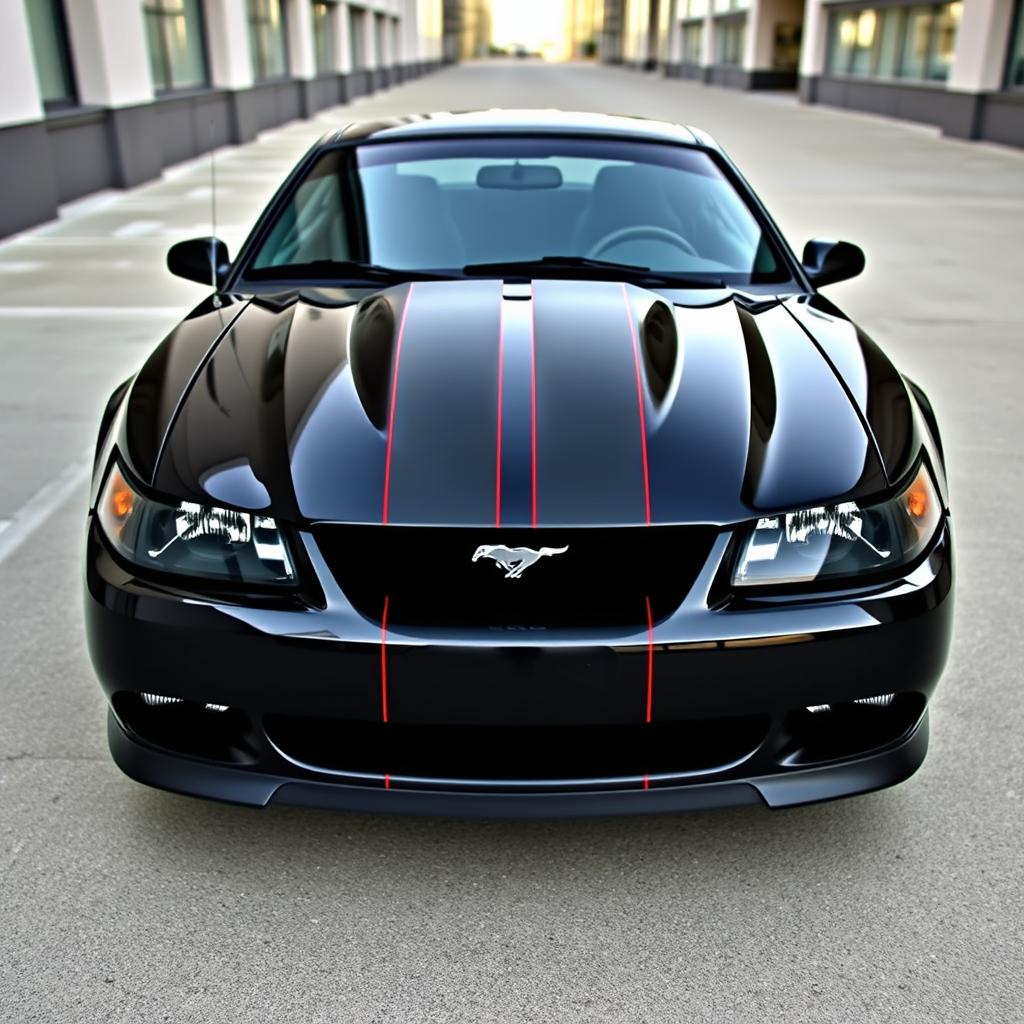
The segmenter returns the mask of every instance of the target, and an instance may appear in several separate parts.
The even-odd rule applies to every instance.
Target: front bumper
[[[225,605],[184,599],[132,578],[111,556],[93,524],[86,550],[86,621],[91,657],[110,704],[109,742],[116,762],[132,778],[165,789],[250,805],[290,803],[362,810],[478,816],[565,816],[667,811],[758,803],[777,808],[870,791],[904,780],[920,766],[928,746],[927,706],[946,661],[952,628],[953,560],[947,527],[925,560],[907,578],[867,594],[713,610],[707,596],[729,540],[724,535],[680,611],[638,635],[579,631],[394,635],[356,615],[331,580],[308,537],[307,551],[326,593],[326,608]],[[436,749],[455,737],[496,727],[523,740],[505,771]],[[181,698],[191,710],[180,733],[150,726],[161,708],[141,708],[140,692]],[[366,736],[394,736],[399,729],[424,740],[403,761],[392,748],[368,755]],[[339,743],[330,747],[305,740],[302,723],[336,723]],[[898,694],[890,709],[852,709],[854,701],[884,693]],[[826,704],[843,712],[829,730],[805,708]],[[537,750],[547,743],[555,770],[539,771]],[[656,758],[646,764],[642,737],[660,738]],[[679,729],[678,764],[671,761],[674,730]],[[208,703],[232,708],[227,716],[203,709]],[[743,739],[728,724],[743,721]]]

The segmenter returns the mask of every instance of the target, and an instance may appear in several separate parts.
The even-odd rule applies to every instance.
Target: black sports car
[[[167,256],[172,272],[217,286],[110,399],[100,429],[86,550],[86,618],[92,662],[110,702],[109,739],[114,759],[132,778],[171,790],[254,805],[278,802],[413,812],[502,815],[606,814],[755,803],[778,807],[868,791],[908,778],[926,756],[929,700],[948,656],[953,606],[953,556],[941,442],[929,399],[817,289],[861,271],[864,255],[847,242],[810,241],[799,262],[737,169],[705,133],[682,126],[591,115],[486,112],[356,124],[321,139],[286,180],[233,262],[217,239],[182,241]]]

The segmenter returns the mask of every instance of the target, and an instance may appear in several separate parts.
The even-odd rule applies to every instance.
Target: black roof
[[[359,139],[412,139],[432,136],[465,134],[470,135],[533,132],[544,134],[595,134],[701,146],[717,149],[717,145],[709,135],[696,128],[638,117],[553,110],[515,110],[492,109],[466,112],[438,112],[430,114],[409,115],[354,123],[326,134],[321,140],[321,146]]]

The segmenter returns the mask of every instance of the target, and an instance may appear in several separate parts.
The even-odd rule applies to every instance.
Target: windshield
[[[478,263],[499,274],[498,265],[546,260],[585,260],[630,266],[711,284],[747,284],[787,280],[789,276],[749,206],[708,152],[684,147],[603,139],[510,137],[453,139],[370,144],[327,151],[316,161],[271,223],[245,275],[256,280],[307,275],[313,278],[357,276],[355,263],[410,272],[434,272],[459,276]]]

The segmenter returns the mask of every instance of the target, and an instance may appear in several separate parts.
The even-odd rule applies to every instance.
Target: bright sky
[[[504,48],[522,44],[530,50],[561,51],[565,44],[566,22],[566,4],[557,0],[491,0],[493,43]]]

